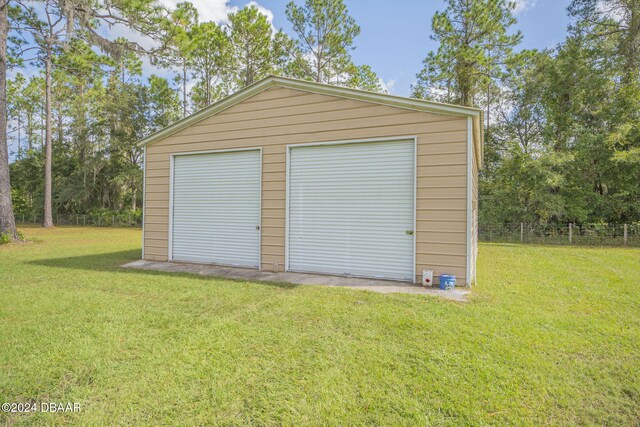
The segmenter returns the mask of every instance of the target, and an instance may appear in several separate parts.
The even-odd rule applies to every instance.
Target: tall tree
[[[11,189],[9,168],[7,128],[7,72],[8,62],[9,2],[4,0],[0,6],[0,234],[6,234],[11,240],[18,239],[11,195]]]
[[[516,21],[513,15],[515,3],[507,0],[446,0],[446,9],[442,12],[436,12],[432,20],[433,40],[439,43],[438,51],[429,53],[424,61],[424,68],[417,76],[417,82],[412,91],[414,97],[435,99],[469,106],[478,104],[480,95],[490,84],[493,79],[499,76],[511,53],[512,48],[518,44],[522,37],[520,33],[509,34],[509,29]]]
[[[191,52],[193,63],[193,75],[196,81],[192,93],[192,100],[196,109],[204,108],[225,95],[230,91],[230,86],[224,77],[229,71],[229,52],[227,36],[215,22],[203,22],[193,29],[193,48]]]
[[[159,63],[166,68],[178,67],[180,70],[176,77],[176,81],[180,87],[180,92],[182,99],[182,116],[185,117],[189,112],[189,104],[188,83],[191,76],[191,69],[193,65],[194,31],[198,24],[198,12],[191,2],[182,2],[177,4],[175,9],[171,13],[169,18],[166,22],[168,39],[166,52],[159,59]]]
[[[54,54],[61,46],[65,39],[67,28],[64,21],[62,10],[53,1],[45,0],[42,5],[42,9],[45,20],[41,20],[38,12],[34,6],[22,3],[23,11],[21,31],[29,31],[33,37],[38,52],[37,57],[38,62],[44,65],[45,71],[45,117],[45,131],[44,150],[45,154],[44,171],[44,191],[43,228],[53,227],[52,196],[52,98],[51,90]]]
[[[242,9],[229,15],[229,23],[227,30],[229,40],[230,56],[231,63],[228,77],[236,88],[241,88],[249,85],[271,73],[275,72],[279,65],[284,59],[285,52],[282,47],[288,44],[284,38],[288,37],[283,33],[274,34],[273,28],[269,22],[266,15],[262,14],[255,5],[248,5]]]
[[[615,36],[617,55],[624,60],[621,63],[626,80],[637,76],[640,63],[640,1],[636,0],[573,0],[569,8],[570,15],[578,19],[578,26],[589,28],[591,37],[604,38]]]
[[[297,47],[300,52],[291,52],[299,69],[300,76],[317,82],[330,83],[338,75],[346,72],[345,67],[351,65],[350,52],[354,48],[353,44],[354,38],[360,34],[360,28],[349,14],[343,0],[305,0],[304,6],[298,6],[293,1],[287,4],[286,15],[292,25],[297,37]]]

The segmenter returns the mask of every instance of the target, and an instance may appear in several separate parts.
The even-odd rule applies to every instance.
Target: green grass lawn
[[[239,424],[334,425],[338,424],[503,425],[640,425],[640,249],[533,246],[486,244],[480,246],[478,283],[469,303],[461,304],[425,296],[372,293],[348,289],[221,280],[196,276],[125,270],[117,266],[140,257],[140,229],[62,228],[50,230],[23,228],[31,242],[0,247],[0,402],[81,402],[81,413],[0,414],[0,424],[167,425]]]

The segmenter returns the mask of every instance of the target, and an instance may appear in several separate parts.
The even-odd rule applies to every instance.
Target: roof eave
[[[349,98],[366,102],[370,102],[402,108],[443,114],[451,114],[463,116],[476,116],[481,114],[481,110],[476,108],[416,99],[355,89],[339,86],[324,84],[308,81],[277,76],[272,76],[275,85],[316,93]]]

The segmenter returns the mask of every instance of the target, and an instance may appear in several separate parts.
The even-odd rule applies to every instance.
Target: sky
[[[380,77],[389,92],[396,95],[408,96],[416,75],[422,67],[422,61],[429,51],[437,49],[437,44],[430,39],[431,31],[431,19],[435,12],[445,8],[442,0],[345,0],[349,12],[361,28],[361,34],[355,39],[355,50],[351,53],[355,63],[359,65],[368,64]],[[566,10],[571,0],[517,0],[516,15],[518,22],[514,29],[522,32],[524,37],[520,47],[542,49],[554,46],[564,39],[568,22]],[[225,21],[226,14],[249,3],[241,0],[191,0],[198,9],[202,20]],[[257,0],[257,4],[272,20],[273,26],[292,35],[291,28],[285,16],[286,0]],[[176,0],[161,0],[170,5],[175,5]],[[300,4],[304,0],[295,0]]]

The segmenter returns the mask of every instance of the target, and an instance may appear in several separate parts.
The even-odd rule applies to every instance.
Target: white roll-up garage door
[[[288,266],[289,271],[310,272],[414,281],[414,263],[415,147],[414,140],[394,141],[356,143],[291,147],[289,155],[289,207]]]
[[[172,214],[172,229],[171,242],[172,260],[204,263],[211,263],[249,267],[259,267],[261,164],[260,150],[240,151],[175,156],[173,161]]]

